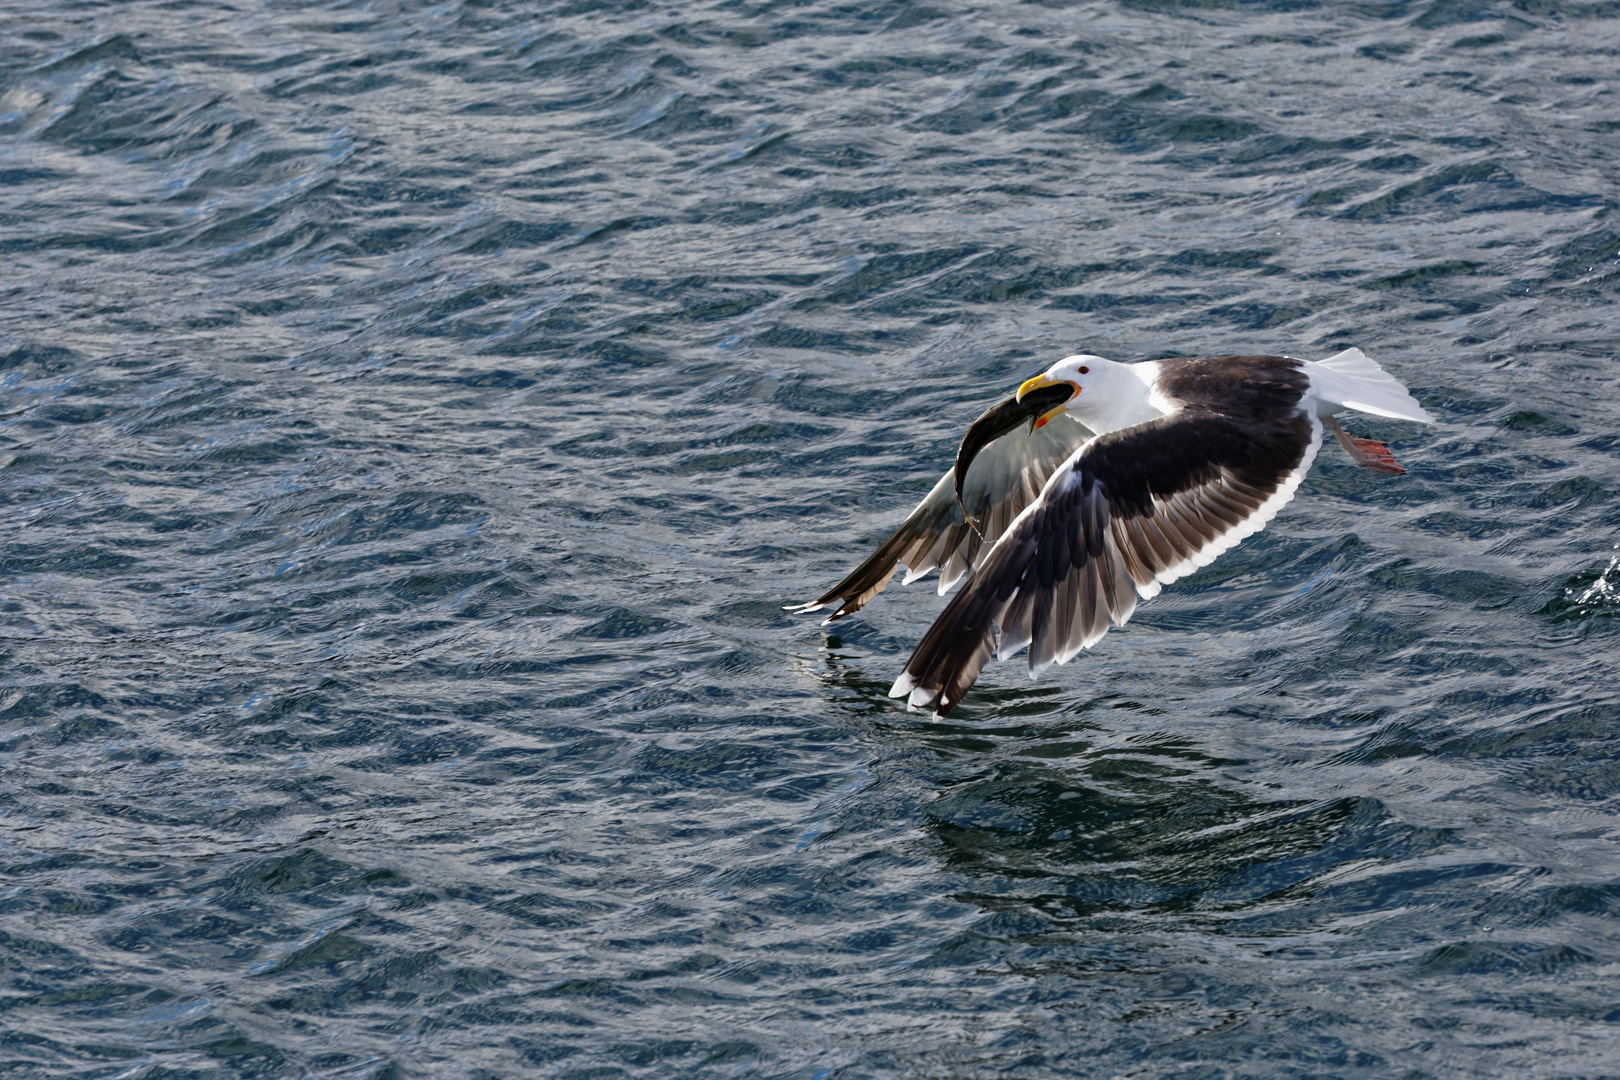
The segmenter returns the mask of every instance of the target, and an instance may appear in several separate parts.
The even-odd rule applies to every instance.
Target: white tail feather
[[[1312,389],[1321,404],[1320,412],[1326,415],[1347,408],[1384,417],[1430,423],[1434,420],[1411,395],[1403,385],[1357,348],[1350,348],[1322,361],[1305,363],[1312,380]]]

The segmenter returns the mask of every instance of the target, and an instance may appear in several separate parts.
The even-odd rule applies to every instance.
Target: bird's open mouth
[[[1057,382],[1042,386],[1033,387],[1023,392],[1022,397],[1010,397],[998,403],[979,417],[964,436],[954,467],[956,498],[970,524],[973,519],[966,506],[962,504],[963,487],[971,463],[985,447],[1027,421],[1031,432],[1073,397],[1076,386],[1067,382]]]

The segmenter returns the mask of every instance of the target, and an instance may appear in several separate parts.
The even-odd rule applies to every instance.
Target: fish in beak
[[[954,467],[956,498],[966,520],[978,531],[978,526],[962,501],[965,479],[972,462],[985,447],[1026,422],[1031,433],[1064,410],[1064,405],[1075,395],[1076,387],[1071,382],[1047,380],[1045,376],[1038,376],[1021,385],[1016,395],[1005,399],[989,409],[974,422],[962,440]]]

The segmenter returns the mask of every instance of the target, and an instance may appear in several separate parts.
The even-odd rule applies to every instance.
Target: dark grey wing
[[[884,589],[900,564],[907,566],[906,584],[939,567],[939,591],[942,595],[987,554],[992,543],[1003,534],[1016,516],[1038,496],[1050,475],[1092,436],[1090,431],[1071,418],[1060,416],[1032,433],[1020,429],[995,441],[975,458],[964,483],[963,500],[983,531],[982,538],[964,519],[955,497],[953,473],[949,470],[885,542],[843,580],[815,600],[788,609],[804,613],[839,603],[839,607],[824,621],[831,622],[857,611]]]
[[[1031,675],[1069,659],[1101,638],[1110,625],[1124,625],[1139,598],[1155,596],[1163,585],[1196,570],[1259,529],[1291,499],[1322,443],[1321,421],[1292,407],[1286,414],[1239,419],[1196,407],[1095,439],[1054,474],[1037,500],[1018,518],[928,630],[890,693],[917,707],[933,702],[940,716],[959,703],[993,653],[1002,660],[1028,645]]]

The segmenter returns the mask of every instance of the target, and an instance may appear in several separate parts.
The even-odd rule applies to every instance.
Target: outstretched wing
[[[1238,419],[1203,406],[1192,406],[1178,413],[1094,439],[1054,474],[1039,497],[1013,524],[926,633],[890,693],[915,707],[934,702],[937,714],[946,715],[966,694],[992,653],[1003,660],[1028,644],[1031,675],[1066,661],[1101,638],[1110,625],[1124,625],[1139,598],[1155,596],[1163,585],[1194,571],[1260,529],[1291,499],[1321,444],[1321,421],[1291,406],[1284,412]]]
[[[943,594],[988,553],[990,546],[1040,493],[1047,480],[1092,434],[1072,418],[1060,417],[1031,433],[1021,428],[995,441],[975,458],[964,483],[963,500],[984,532],[982,538],[964,519],[955,498],[953,473],[949,470],[885,542],[843,580],[815,600],[791,609],[796,612],[809,612],[838,603],[838,608],[824,621],[831,622],[857,611],[885,588],[900,563],[909,568],[902,583],[908,583],[939,567],[939,592]]]

